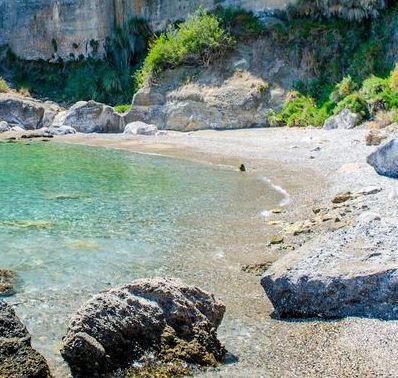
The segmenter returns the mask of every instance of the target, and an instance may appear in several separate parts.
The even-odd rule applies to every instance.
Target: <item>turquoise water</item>
[[[16,270],[20,280],[18,294],[8,300],[16,305],[17,311],[27,324],[33,336],[34,345],[46,355],[54,369],[64,369],[57,352],[70,314],[92,295],[110,287],[126,283],[138,277],[173,274],[174,262],[185,258],[195,265],[195,256],[216,256],[219,251],[220,239],[238,237],[243,228],[235,226],[244,219],[256,219],[268,203],[277,203],[279,197],[256,179],[251,182],[240,172],[217,169],[208,166],[158,157],[138,155],[108,149],[40,143],[20,144],[0,143],[0,267]],[[253,195],[255,189],[255,199],[248,201]]]

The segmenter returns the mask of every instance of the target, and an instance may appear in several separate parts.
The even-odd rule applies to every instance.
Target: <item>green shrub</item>
[[[312,98],[304,96],[296,91],[294,91],[289,93],[282,110],[278,114],[271,113],[268,119],[271,124],[274,123],[284,124],[290,127],[322,126],[328,115],[326,107],[318,108]]]
[[[330,96],[330,100],[336,104],[352,93],[356,90],[358,89],[356,84],[353,80],[351,76],[345,76],[342,81],[336,85],[334,90],[333,91]]]
[[[6,81],[0,76],[0,93],[6,93],[10,91],[10,89]]]
[[[362,86],[360,91],[363,96],[367,99],[369,100],[376,97],[389,90],[389,83],[388,79],[381,78],[373,75],[370,76],[370,77],[363,81]]]
[[[389,83],[392,90],[397,91],[398,91],[398,64],[396,64],[394,70],[391,72],[390,77],[390,83]]]
[[[395,123],[398,123],[398,110],[396,110],[395,113],[393,120]]]
[[[175,28],[158,36],[150,45],[149,52],[145,59],[142,67],[137,73],[136,77],[137,87],[140,87],[150,76],[155,77],[162,71],[169,68],[174,68],[182,64],[197,65],[208,65],[233,45],[233,38],[222,27],[218,18],[202,9],[199,10],[182,23]]]
[[[392,83],[394,72],[392,72],[390,77],[386,78],[381,78],[374,76],[372,76],[364,81],[361,88],[360,92],[365,99],[368,103],[372,113],[379,110],[389,110],[398,107],[398,91],[393,89],[391,82]]]
[[[366,118],[368,115],[368,105],[364,97],[358,92],[354,92],[346,97],[338,103],[334,109],[333,113],[336,114],[340,113],[343,109],[348,109],[354,113],[360,114],[362,117]]]
[[[258,17],[251,12],[241,8],[237,8],[229,7],[226,8],[218,6],[215,11],[215,15],[217,16],[220,21],[222,25],[228,32],[237,37],[257,36],[263,33],[265,29],[263,24]]]
[[[129,104],[123,104],[121,105],[116,105],[114,108],[117,113],[124,113],[126,112],[130,109],[131,105]]]

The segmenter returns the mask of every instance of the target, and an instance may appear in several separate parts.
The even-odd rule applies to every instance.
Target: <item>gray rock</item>
[[[120,288],[114,289],[96,296],[86,303],[73,317],[69,325],[67,333],[63,341],[62,355],[69,364],[73,372],[92,376],[100,372],[111,371],[119,367],[123,367],[149,353],[153,353],[160,359],[165,355],[174,354],[174,358],[193,363],[205,364],[209,360],[219,361],[223,359],[224,349],[217,339],[216,331],[222,320],[225,310],[224,305],[209,294],[195,287],[186,285],[175,279],[142,279]],[[197,352],[190,352],[188,347],[194,343]]]
[[[54,117],[61,109],[57,104],[50,102],[44,102],[19,95],[7,93],[8,94],[0,94],[0,119],[9,123],[9,124],[19,126],[27,130],[38,129],[38,128],[50,126]]]
[[[51,374],[44,358],[31,347],[31,338],[26,328],[21,322],[15,314],[14,310],[7,304],[0,300],[0,377],[13,377],[17,378],[21,377],[38,378],[50,378]]]
[[[122,116],[115,111],[112,107],[93,101],[81,101],[72,106],[66,113],[61,115],[57,118],[55,118],[53,125],[66,126],[74,128],[77,132],[88,133],[98,132],[99,133],[121,133],[124,129],[124,121]]]
[[[8,123],[4,121],[0,121],[0,133],[6,132],[10,130],[10,127]]]
[[[377,149],[375,152],[368,156],[367,161],[376,171],[380,175],[389,177],[394,178],[398,178],[398,140],[394,139]]]
[[[134,98],[131,110],[125,117],[126,122],[139,121],[157,125],[159,129],[182,131],[186,132],[205,129],[231,129],[257,127],[262,127],[268,124],[266,115],[272,109],[278,109],[283,103],[287,92],[280,83],[288,84],[288,77],[292,75],[292,70],[282,69],[284,65],[282,59],[277,62],[273,59],[271,65],[267,65],[267,78],[260,76],[257,70],[253,70],[254,62],[247,50],[230,56],[218,65],[207,68],[182,67],[164,71],[155,83],[147,82]],[[268,59],[271,52],[263,45],[258,49],[268,51]],[[271,66],[276,69],[271,74]]]
[[[52,135],[61,135],[76,134],[76,129],[72,128],[74,127],[63,125],[65,126],[58,126],[60,127],[53,126],[48,129],[48,132]]]
[[[156,135],[158,131],[158,128],[154,125],[145,123],[140,121],[138,121],[127,124],[124,131],[124,134],[139,135],[148,135],[146,136],[152,135]]]
[[[15,272],[8,270],[4,269],[0,269],[0,296],[7,296],[15,294],[15,290],[17,278]]]
[[[309,318],[313,317],[330,318],[339,318],[349,316],[372,317],[384,319],[398,319],[398,263],[396,257],[396,249],[395,240],[385,236],[396,234],[398,226],[374,214],[369,219],[367,214],[366,218],[351,227],[349,231],[342,229],[320,236],[305,244],[300,250],[289,253],[274,263],[262,278],[261,283],[265,291],[275,308],[275,316],[284,317]]]
[[[23,133],[24,134],[20,137],[23,138],[31,139],[36,138],[51,138],[54,136],[49,132],[49,128],[48,127],[44,127],[36,130],[29,130]]]
[[[156,87],[144,87],[137,91],[133,98],[133,104],[136,106],[147,106],[160,105],[164,105],[166,100],[164,95],[160,92],[156,90]]]
[[[15,132],[22,133],[26,131],[25,129],[19,126],[12,126],[10,130]]]
[[[376,194],[382,191],[383,190],[382,187],[376,186],[367,186],[369,187],[364,187],[355,193],[357,195],[361,195],[365,196],[372,195]]]
[[[325,122],[323,128],[327,130],[338,129],[351,129],[355,127],[360,123],[361,119],[360,115],[353,113],[348,109],[344,109],[338,114],[334,116],[328,118]]]

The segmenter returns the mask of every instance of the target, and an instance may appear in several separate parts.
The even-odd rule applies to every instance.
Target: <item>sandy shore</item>
[[[171,132],[166,136],[150,137],[133,137],[109,135],[76,135],[57,138],[59,142],[74,143],[123,149],[135,152],[157,154],[236,168],[244,162],[249,174],[261,175],[271,180],[272,184],[285,190],[288,194],[290,201],[284,214],[277,216],[278,220],[293,222],[310,216],[314,207],[327,206],[337,193],[345,191],[354,191],[370,185],[382,185],[386,200],[388,194],[395,190],[395,181],[378,176],[366,162],[366,156],[375,149],[364,144],[366,130],[344,131],[327,131],[311,129],[256,129],[258,130],[214,131],[204,131],[186,134]],[[231,352],[240,360],[216,372],[208,372],[205,376],[243,377],[398,377],[398,322],[355,318],[326,322],[318,321],[291,322],[276,320],[271,317],[272,305],[265,297],[259,284],[259,277],[239,272],[240,285],[225,285],[225,290],[229,290],[234,300],[226,295],[222,298],[233,307],[230,311],[239,312],[247,320],[238,326],[234,338],[220,332]],[[264,245],[264,253],[247,254],[240,259],[239,263],[259,263],[277,258],[286,252],[280,249],[273,250]],[[274,230],[271,226],[264,224],[264,241]],[[308,241],[301,237],[289,241],[295,246]],[[378,202],[371,205],[383,214],[383,203]]]

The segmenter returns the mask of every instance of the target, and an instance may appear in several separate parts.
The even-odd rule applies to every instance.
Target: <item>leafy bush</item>
[[[368,103],[370,110],[374,113],[380,110],[389,110],[398,107],[398,90],[395,90],[393,86],[394,70],[388,78],[381,78],[374,76],[372,76],[364,81],[360,92],[364,97]]]
[[[372,75],[362,83],[361,92],[362,95],[367,99],[371,99],[376,97],[389,90],[389,83],[388,79],[381,78],[376,76]]]
[[[390,86],[392,90],[397,91],[398,91],[398,64],[396,64],[394,70],[391,72],[390,77]]]
[[[353,80],[351,76],[345,76],[342,81],[336,85],[334,90],[331,94],[330,96],[330,100],[336,104],[352,93],[357,89],[357,85]]]
[[[226,29],[228,32],[237,37],[241,37],[256,36],[260,35],[264,32],[265,28],[263,24],[258,17],[251,12],[241,8],[237,8],[229,7],[225,8],[218,6],[215,11],[215,15],[217,16],[221,23],[224,29]]]
[[[318,108],[312,98],[304,96],[296,91],[292,91],[288,95],[282,110],[278,114],[272,113],[268,119],[271,124],[280,123],[285,124],[290,127],[320,126],[322,126],[327,117],[327,112],[326,108]]]
[[[208,65],[233,45],[233,38],[222,27],[218,18],[202,9],[199,10],[182,23],[175,28],[158,36],[150,45],[149,53],[145,59],[142,68],[137,72],[136,79],[138,88],[150,77],[155,77],[162,71],[169,68],[174,68],[182,64],[195,65]]]
[[[130,109],[131,105],[129,104],[123,104],[121,105],[116,105],[114,108],[117,113],[124,113],[126,112]]]
[[[10,89],[6,81],[0,76],[0,93],[6,93],[10,91]]]
[[[338,103],[334,109],[333,113],[336,114],[340,113],[341,111],[345,109],[349,109],[351,112],[359,114],[364,118],[368,116],[368,106],[366,101],[362,95],[358,92],[354,92],[343,99]]]

